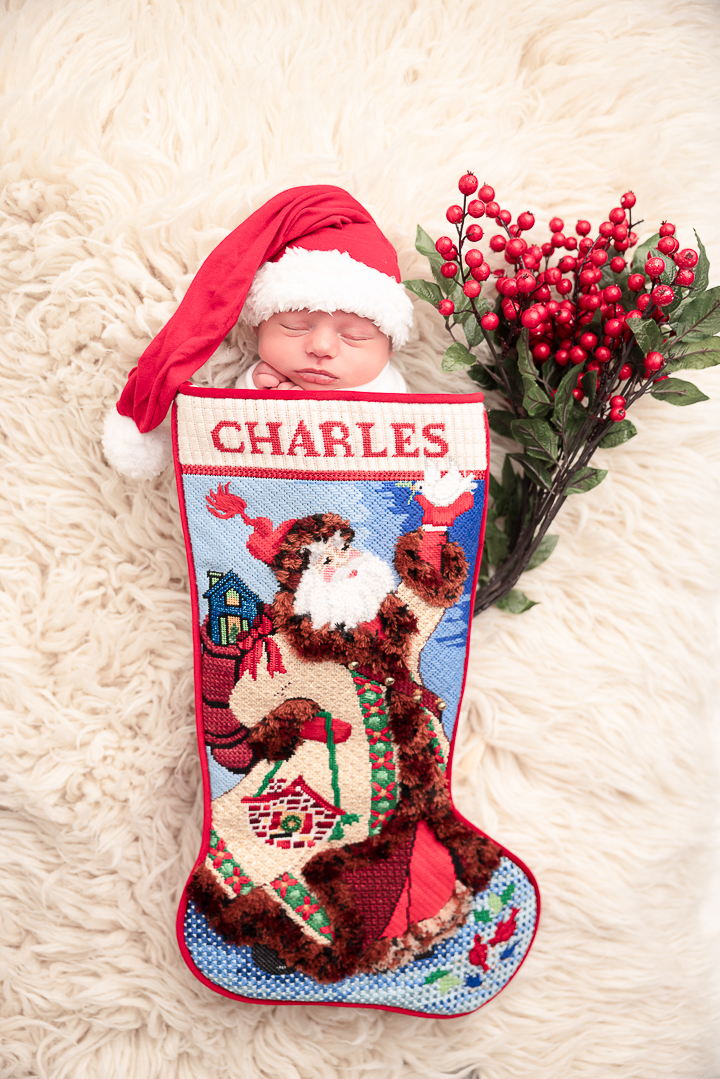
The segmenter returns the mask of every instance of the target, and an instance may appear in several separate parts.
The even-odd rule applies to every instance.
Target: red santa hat
[[[211,355],[241,315],[253,326],[275,313],[306,308],[331,312],[343,309],[371,319],[399,348],[406,342],[412,323],[412,304],[402,284],[396,252],[368,212],[344,190],[334,186],[314,185],[289,189],[272,198],[233,231],[211,253],[197,272],[176,312],[144,352],[129,377],[116,408],[118,415],[133,420],[138,432],[151,433],[165,418],[179,385],[190,378]],[[105,453],[120,432],[116,416],[105,436]]]

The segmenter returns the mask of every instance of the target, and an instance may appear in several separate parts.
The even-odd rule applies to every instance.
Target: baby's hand
[[[252,373],[252,380],[255,388],[262,389],[293,390],[300,389],[295,384],[289,381],[285,380],[283,376],[268,364],[263,361],[261,361]]]

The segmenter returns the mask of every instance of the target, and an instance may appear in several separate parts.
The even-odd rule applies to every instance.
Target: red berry
[[[538,245],[534,244],[528,249],[528,254],[531,254],[535,258],[539,260],[543,252],[541,248]]]
[[[494,312],[487,312],[481,319],[481,326],[487,331],[493,331],[499,326],[499,318]]]
[[[572,390],[572,395],[578,402],[582,401],[585,395],[584,392],[581,388],[577,387]]]
[[[588,372],[600,372],[600,365],[597,361],[593,360],[588,363],[586,368]]]
[[[456,204],[449,207],[446,212],[446,217],[449,222],[454,224],[460,222],[463,217],[463,213],[462,208]]]
[[[458,251],[455,245],[452,245],[448,252],[447,250],[443,256],[446,261],[450,261],[454,260],[458,258]]]
[[[551,350],[549,345],[546,343],[539,343],[533,347],[532,354],[534,359],[543,362],[549,358]]]
[[[575,230],[579,236],[584,237],[590,233],[591,229],[591,224],[588,220],[581,219],[576,223]]]
[[[543,320],[536,308],[532,307],[522,313],[521,320],[523,325],[530,329],[536,328]]]
[[[559,248],[565,245],[565,238],[563,232],[557,231],[552,233],[551,242],[553,248]]]
[[[533,214],[527,211],[520,214],[517,219],[517,223],[520,229],[524,231],[532,229],[535,223],[535,219]]]
[[[631,247],[636,245],[638,238],[637,233],[631,230],[628,236],[628,243]]]
[[[535,290],[536,285],[536,281],[532,273],[526,270],[519,272],[516,277],[517,286],[520,292],[527,294]]]
[[[622,296],[621,289],[616,285],[608,285],[603,291],[603,298],[609,303],[616,303],[621,300]]]
[[[600,346],[595,349],[595,357],[599,363],[605,363],[609,361],[611,357],[611,352],[606,346]]]
[[[453,242],[450,237],[442,236],[435,242],[435,248],[438,253],[444,257],[447,257],[453,248]]]
[[[651,372],[658,371],[664,364],[664,358],[661,353],[654,351],[649,353],[645,358],[644,364],[646,371]]]
[[[453,314],[455,310],[455,306],[453,301],[449,299],[443,299],[438,305],[438,310],[444,317],[448,317]]]
[[[625,419],[626,413],[625,409],[622,407],[615,407],[611,409],[609,416],[611,421],[615,422],[619,422]]]
[[[597,272],[595,268],[587,265],[579,274],[579,281],[582,286],[589,286],[595,283],[599,279],[596,275]]]
[[[657,278],[664,272],[665,266],[664,258],[656,257],[650,257],[646,262],[644,267],[647,274],[652,278]]]
[[[578,249],[582,254],[586,254],[592,249],[594,245],[592,240],[588,237],[584,237],[579,241]]]
[[[612,234],[614,226],[610,221],[605,221],[600,224],[599,228],[599,232],[602,237],[609,238]]]
[[[611,398],[609,403],[611,407],[617,407],[624,408],[626,404],[626,400],[624,396],[620,395],[616,395]]]
[[[629,230],[625,224],[617,224],[612,231],[612,238],[616,241],[625,241],[627,238]]]
[[[498,203],[494,201],[488,201],[485,205],[485,212],[488,217],[495,218],[500,211],[500,207]]]
[[[480,295],[482,287],[481,283],[474,279],[467,280],[463,287],[463,291],[466,296],[470,298],[474,298]]]
[[[624,326],[620,319],[609,319],[604,325],[604,329],[605,335],[612,338],[618,336],[623,332]]]
[[[557,233],[562,232],[564,227],[564,223],[562,219],[558,217],[553,217],[549,223],[549,227],[552,233]]]
[[[558,265],[559,269],[563,272],[567,272],[575,269],[577,265],[577,259],[573,256],[567,255],[560,258]]]
[[[618,378],[623,381],[625,381],[631,378],[633,373],[632,367],[627,363],[622,365],[618,373]]]
[[[699,259],[698,253],[693,249],[687,248],[679,251],[675,256],[675,261],[679,267],[684,268],[691,269],[698,263]]]
[[[610,266],[614,273],[619,273],[625,268],[626,264],[626,260],[622,257],[616,256],[610,260]]]
[[[635,319],[642,318],[642,312],[637,309],[631,309],[625,316],[626,322]]]
[[[508,210],[503,209],[498,211],[497,215],[497,219],[503,222],[504,224],[509,225],[512,218],[512,216]]]
[[[638,297],[636,302],[637,308],[644,312],[647,307],[651,302],[650,295],[645,293]]]
[[[541,245],[541,252],[544,257],[549,257],[553,252],[553,248],[552,243],[546,242]]]
[[[536,300],[541,301],[549,301],[551,298],[551,294],[548,286],[543,284],[536,290],[535,295]]]
[[[639,273],[629,274],[627,283],[630,291],[639,292],[644,288],[646,281],[645,275]]]
[[[478,192],[478,197],[486,203],[495,199],[495,190],[490,185],[484,184]]]
[[[674,290],[668,285],[658,285],[651,291],[651,299],[659,306],[667,306],[674,300]]]
[[[510,298],[516,296],[518,291],[518,288],[516,280],[512,278],[503,278],[498,283],[498,291],[504,296]]]
[[[561,271],[556,267],[549,267],[545,274],[545,280],[548,284],[553,285],[557,284],[562,279]]]
[[[607,262],[608,258],[606,250],[596,249],[590,253],[590,261],[597,266],[602,266]]]
[[[496,234],[490,239],[489,244],[492,251],[498,253],[505,249],[507,242],[506,238],[500,234]]]
[[[557,283],[556,288],[557,292],[562,295],[565,295],[572,291],[573,286],[571,281],[568,279],[564,279]]]
[[[514,260],[519,258],[527,248],[526,242],[521,238],[517,238],[509,241],[506,248],[507,254]]]
[[[572,236],[568,236],[565,240],[564,246],[566,250],[575,250],[578,245],[577,239]]]
[[[478,224],[472,224],[467,228],[466,233],[467,239],[473,242],[477,242],[481,240],[483,236],[483,229]]]
[[[475,175],[471,172],[468,172],[459,180],[458,187],[462,194],[467,195],[474,193],[476,190],[478,185],[478,181]]]
[[[577,365],[578,364],[584,363],[587,357],[587,352],[581,347],[576,345],[571,348],[569,352],[569,357],[572,362]]]
[[[694,271],[690,269],[683,268],[678,270],[675,280],[676,285],[687,287],[693,284],[695,276]]]
[[[621,204],[623,208],[629,209],[633,207],[636,203],[636,197],[632,191],[628,191],[622,196],[621,200]]]
[[[676,230],[675,225],[668,222],[663,222],[659,229],[659,233],[660,237],[674,236]]]
[[[485,214],[486,210],[485,204],[479,199],[475,199],[470,202],[467,207],[467,211],[470,216],[474,218],[482,217]],[[473,226],[468,227],[468,236],[470,230]]]
[[[569,325],[573,320],[573,315],[571,311],[561,308],[556,317],[556,324],[561,327]]]
[[[608,216],[610,222],[616,225],[626,222],[626,214],[624,209],[620,207],[616,207],[611,210]]]
[[[449,278],[456,276],[458,272],[458,266],[456,262],[444,262],[441,268],[441,272],[444,277]]]
[[[568,363],[569,359],[569,351],[565,349],[560,349],[556,351],[555,357],[556,361],[559,365],[564,366]]]
[[[548,315],[554,317],[558,314],[560,310],[560,306],[557,301],[553,300],[549,300],[546,304]]]
[[[594,312],[601,306],[602,302],[601,297],[597,294],[590,294],[585,297],[585,310]]]
[[[515,321],[518,317],[518,308],[509,300],[503,304],[503,313],[508,321]]]
[[[672,255],[679,247],[679,241],[674,236],[666,235],[660,238],[657,245],[658,250],[665,255]]]
[[[471,274],[474,279],[478,281],[484,281],[488,279],[491,274],[491,268],[485,261],[478,266],[472,267]]]
[[[594,333],[588,331],[582,334],[579,339],[579,345],[588,351],[592,350],[597,343],[598,339]]]
[[[474,248],[467,251],[464,257],[466,263],[471,269],[483,263],[484,259],[481,251]]]

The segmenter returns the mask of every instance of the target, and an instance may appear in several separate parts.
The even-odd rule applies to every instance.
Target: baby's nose
[[[324,328],[318,328],[313,333],[309,334],[306,340],[307,344],[307,351],[312,354],[318,356],[333,356],[337,354],[337,339],[335,334]]]

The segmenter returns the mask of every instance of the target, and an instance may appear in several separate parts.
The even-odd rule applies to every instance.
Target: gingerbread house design
[[[301,775],[286,786],[284,780],[271,781],[264,793],[243,798],[243,803],[247,804],[249,824],[257,837],[269,845],[286,849],[311,848],[326,837],[344,811],[328,802],[308,785]]]

